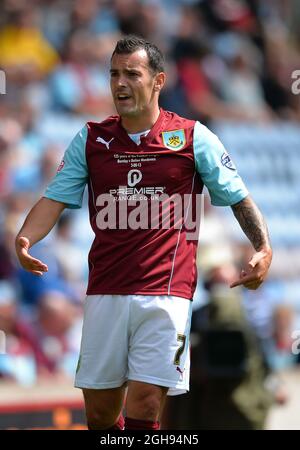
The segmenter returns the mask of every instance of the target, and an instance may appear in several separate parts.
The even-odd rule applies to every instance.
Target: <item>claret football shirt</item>
[[[120,116],[112,116],[100,123],[89,121],[75,137],[67,149],[56,174],[45,192],[45,197],[64,203],[70,208],[80,208],[86,183],[89,191],[89,217],[95,236],[89,255],[89,278],[87,294],[121,294],[172,295],[192,299],[196,284],[196,255],[198,239],[195,224],[200,220],[199,211],[200,199],[203,185],[207,186],[213,206],[229,206],[240,201],[249,194],[220,140],[201,123],[183,118],[174,113],[162,110],[154,126],[136,141],[130,137],[122,126]]]

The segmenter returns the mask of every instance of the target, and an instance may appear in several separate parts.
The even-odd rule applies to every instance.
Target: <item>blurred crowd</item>
[[[47,263],[51,270],[40,279],[20,269],[14,253],[14,238],[31,206],[42,195],[46,185],[54,174],[66,146],[87,119],[100,120],[114,112],[109,85],[109,61],[116,42],[123,34],[137,34],[157,44],[165,52],[168,81],[161,98],[161,106],[184,116],[210,123],[217,120],[271,125],[279,121],[300,122],[300,99],[291,92],[292,72],[300,68],[300,6],[298,1],[269,0],[2,0],[0,15],[0,68],[6,75],[6,94],[0,96],[0,328],[6,335],[6,358],[0,357],[0,378],[13,379],[22,384],[33,384],[39,376],[53,376],[72,377],[76,368],[81,331],[82,305],[87,277],[87,254],[92,238],[89,228],[86,206],[74,215],[71,211],[64,213],[51,235],[33,248],[31,253]],[[274,300],[255,322],[258,334],[265,331],[264,324],[269,326],[265,344],[287,350],[290,345],[287,329],[291,326],[292,312],[280,308],[280,291],[274,296],[267,287],[258,294],[248,292],[245,302],[250,320],[256,313],[253,307],[262,297]],[[232,249],[228,258],[225,233],[221,231],[218,215],[207,205],[207,226],[203,244],[210,255],[206,260],[207,267],[222,270],[232,258]],[[200,272],[197,299],[201,303],[205,297],[204,276],[212,272]],[[236,261],[241,262],[249,250],[235,247]],[[218,246],[218,257],[211,257],[215,249],[210,247],[211,241]]]

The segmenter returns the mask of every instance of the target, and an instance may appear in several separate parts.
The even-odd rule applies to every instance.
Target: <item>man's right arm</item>
[[[65,207],[72,208],[80,208],[82,203],[82,197],[88,178],[88,171],[85,154],[85,150],[87,137],[87,127],[85,126],[74,138],[66,150],[62,161],[55,176],[49,184],[43,197],[37,202],[28,215],[16,239],[16,251],[20,262],[23,268],[37,275],[41,275],[49,269],[45,264],[29,255],[28,250],[36,243],[45,237],[50,231],[56,223],[60,215]]]
[[[36,203],[27,216],[21,229],[16,238],[15,244],[16,248],[16,252],[21,265],[24,269],[36,275],[43,275],[43,272],[47,272],[48,268],[43,262],[31,256],[28,252],[33,245],[42,239],[49,233],[56,223],[65,207],[66,204],[43,197]]]

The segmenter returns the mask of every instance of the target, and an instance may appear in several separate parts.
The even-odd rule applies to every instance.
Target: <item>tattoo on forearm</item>
[[[263,217],[261,213],[256,205],[249,196],[237,204],[231,206],[232,210],[242,229],[252,244],[256,251],[258,251],[264,246],[271,246],[268,233],[268,229]]]

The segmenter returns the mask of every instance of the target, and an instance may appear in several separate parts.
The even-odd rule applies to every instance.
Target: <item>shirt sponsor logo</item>
[[[236,170],[236,168],[229,155],[227,152],[224,152],[221,158],[221,161],[222,165],[226,167],[231,170]]]
[[[182,130],[177,130],[165,132],[162,132],[162,138],[164,146],[169,149],[174,151],[178,151],[182,149],[186,144],[185,132],[184,129],[180,129]]]
[[[129,171],[127,176],[128,180],[128,186],[133,187],[137,185],[142,179],[142,174],[140,170],[134,169]]]
[[[126,196],[141,195],[141,196],[150,195],[150,196],[158,194],[163,194],[166,188],[164,187],[141,187],[137,188],[133,187],[129,187],[123,186],[125,187],[120,187],[116,189],[110,189],[109,194],[111,195],[115,195],[119,196],[122,195]],[[127,199],[131,199],[131,196],[130,198]]]

